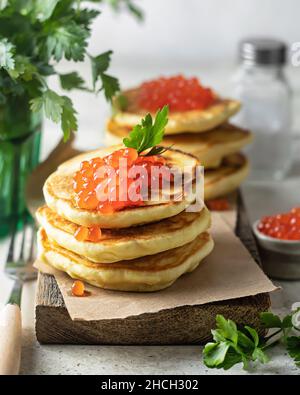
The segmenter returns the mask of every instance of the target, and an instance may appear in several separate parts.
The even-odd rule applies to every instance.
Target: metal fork
[[[20,308],[23,284],[36,278],[37,274],[32,265],[35,253],[35,228],[33,223],[29,221],[27,214],[24,214],[22,219],[23,225],[23,229],[21,239],[21,244],[19,253],[17,253],[17,220],[13,221],[9,249],[5,269],[5,274],[14,281],[14,284],[7,304],[0,314],[0,356],[0,375],[7,374],[18,374],[20,365],[21,351],[22,328],[21,323],[21,312]]]

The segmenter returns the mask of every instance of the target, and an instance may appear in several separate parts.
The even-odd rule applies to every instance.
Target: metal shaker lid
[[[283,65],[286,63],[287,51],[287,47],[285,43],[279,40],[268,38],[249,38],[243,40],[240,44],[239,50],[241,59],[245,62],[256,65]]]

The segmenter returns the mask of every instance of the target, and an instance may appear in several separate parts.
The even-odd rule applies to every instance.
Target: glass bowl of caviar
[[[257,221],[253,225],[253,230],[260,246],[266,249],[277,252],[292,255],[300,255],[300,207],[296,207],[288,212],[270,216],[266,216]]]

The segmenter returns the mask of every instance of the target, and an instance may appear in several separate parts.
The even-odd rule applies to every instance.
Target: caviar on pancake
[[[101,230],[99,226],[94,226],[88,227],[82,226],[78,226],[77,230],[75,231],[74,236],[78,241],[86,241],[97,242],[101,239],[102,235],[102,234]]]
[[[203,110],[215,103],[216,97],[211,89],[202,86],[197,78],[186,78],[181,75],[170,77],[169,78],[163,77],[142,83],[139,89],[138,98],[138,103],[139,107],[147,110],[153,112],[167,104],[171,112],[181,112],[193,110]]]
[[[78,208],[90,210],[96,210],[104,214],[109,214],[127,207],[140,206],[145,204],[141,193],[141,198],[136,201],[129,199],[128,190],[136,184],[138,189],[137,181],[140,177],[130,178],[128,175],[127,182],[127,196],[119,196],[121,192],[120,187],[120,180],[119,169],[120,159],[125,158],[127,161],[127,173],[136,166],[140,166],[146,170],[148,177],[144,184],[149,188],[154,181],[151,171],[152,167],[156,166],[163,169],[160,175],[160,186],[162,177],[169,177],[168,169],[165,165],[165,161],[163,157],[159,156],[138,156],[137,151],[132,148],[127,148],[115,151],[111,154],[103,158],[94,158],[89,161],[84,161],[81,163],[80,170],[76,172],[73,178],[73,188],[75,193],[74,202]],[[109,193],[106,200],[97,198],[97,189],[102,185],[106,186],[112,190],[116,188],[116,193],[112,195],[117,197],[114,199],[109,199]],[[99,169],[102,167],[106,170],[104,175],[100,174]],[[110,176],[110,171],[114,171],[115,177]]]
[[[148,196],[149,188],[161,189],[165,178],[172,183],[173,177],[165,159],[160,154],[168,149],[157,145],[162,141],[165,127],[168,121],[168,107],[166,106],[157,112],[153,123],[151,114],[147,114],[140,124],[133,129],[128,138],[123,139],[125,147],[114,151],[103,157],[97,157],[81,162],[79,170],[73,175],[74,205],[81,209],[95,211],[101,214],[112,214],[117,211],[130,207],[144,206]],[[101,238],[101,229],[96,226],[87,227],[81,226],[76,229],[74,236],[78,241],[85,241],[98,242]],[[153,168],[162,170],[155,174],[152,172]]]

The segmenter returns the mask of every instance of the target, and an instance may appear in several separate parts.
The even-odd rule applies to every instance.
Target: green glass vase
[[[29,98],[25,96],[8,98],[5,105],[0,106],[0,237],[6,236],[9,232],[12,223],[21,218],[22,214],[26,213],[25,192],[26,182],[29,175],[39,162],[40,145],[41,137],[41,118],[40,114],[32,114],[29,107]]]

